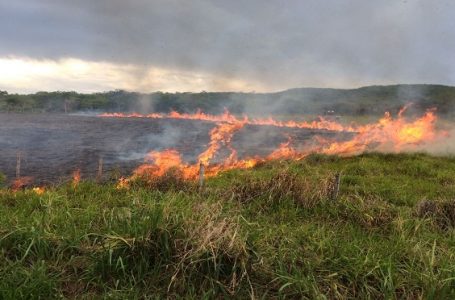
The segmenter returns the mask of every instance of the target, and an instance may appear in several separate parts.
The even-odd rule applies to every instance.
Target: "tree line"
[[[199,110],[214,114],[222,113],[225,108],[229,109],[232,113],[263,114],[323,114],[329,111],[342,115],[373,115],[382,114],[385,110],[396,112],[406,103],[414,103],[412,109],[416,111],[422,111],[429,108],[436,107],[442,116],[453,117],[455,110],[455,87],[439,85],[392,85],[388,86],[371,86],[354,89],[335,89],[301,88],[272,93],[207,92],[193,93],[166,93],[162,92],[146,93],[139,93],[120,90],[97,93],[85,94],[72,91],[68,92],[39,92],[32,94],[12,94],[5,91],[0,91],[0,112],[70,113],[94,111],[105,112],[139,112],[143,113],[176,111],[191,113]]]

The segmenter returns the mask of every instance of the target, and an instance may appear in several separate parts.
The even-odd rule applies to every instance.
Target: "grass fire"
[[[243,298],[264,295],[283,297],[380,298],[385,294],[410,298],[432,295],[443,298],[453,294],[452,238],[455,221],[451,210],[455,195],[455,161],[452,155],[435,155],[451,138],[451,122],[438,118],[437,107],[431,107],[419,114],[409,111],[414,106],[409,103],[395,113],[386,113],[377,119],[347,118],[328,116],[307,116],[310,120],[283,115],[263,118],[231,113],[226,110],[221,114],[171,112],[146,114],[132,113],[99,113],[95,115],[4,115],[6,120],[26,120],[34,126],[30,136],[22,136],[20,152],[9,150],[16,163],[7,174],[11,184],[0,190],[2,264],[0,270],[3,279],[0,290],[5,297],[99,297],[108,293],[117,297],[147,295],[198,297],[204,294],[210,298],[224,295]],[[33,139],[37,129],[57,137],[55,151]],[[87,123],[94,131],[93,139],[87,134],[78,142],[58,132],[63,129],[83,134]],[[60,174],[48,168],[55,159],[59,161]],[[10,138],[13,127],[3,126],[3,135]]]
[[[366,1],[272,1],[160,0],[98,1],[0,0],[0,300],[24,299],[455,299],[455,25],[455,0]]]

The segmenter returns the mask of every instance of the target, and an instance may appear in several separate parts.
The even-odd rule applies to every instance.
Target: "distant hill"
[[[214,114],[221,113],[226,108],[235,113],[260,114],[322,114],[331,110],[340,115],[374,115],[381,114],[386,110],[395,112],[406,103],[413,102],[412,110],[419,112],[429,108],[436,107],[441,115],[447,117],[455,117],[455,87],[439,85],[391,85],[387,86],[371,86],[354,89],[299,88],[273,93],[202,92],[198,93],[166,93],[158,92],[146,94],[122,91],[121,90],[90,94],[82,94],[74,92],[41,92],[26,95],[12,94],[0,91],[0,112],[65,112],[69,113],[93,111],[122,112],[167,112],[174,110],[181,112],[195,112],[198,108],[205,112]]]

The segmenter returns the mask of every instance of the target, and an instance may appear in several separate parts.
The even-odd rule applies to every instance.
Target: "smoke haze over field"
[[[455,50],[455,2],[448,0],[367,1],[359,0],[337,1],[264,1],[216,1],[200,0],[190,1],[174,0],[134,1],[112,0],[89,1],[23,0],[14,1],[0,0],[0,69],[0,89],[21,93],[42,90],[72,90],[87,92],[120,89],[139,91],[198,91],[202,90],[271,91],[302,86],[337,87],[355,87],[371,84],[406,83],[435,83],[455,85],[455,60],[452,55]]]

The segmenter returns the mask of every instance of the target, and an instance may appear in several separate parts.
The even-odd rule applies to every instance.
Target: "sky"
[[[58,90],[62,91],[95,92],[119,89],[142,92],[164,91],[169,92],[229,91],[266,92],[298,87],[318,87],[353,88],[362,86],[404,83],[429,83],[455,85],[455,1],[451,0],[285,0],[129,0],[0,0],[0,90],[17,93]]]

